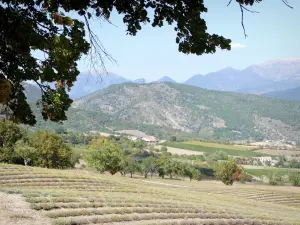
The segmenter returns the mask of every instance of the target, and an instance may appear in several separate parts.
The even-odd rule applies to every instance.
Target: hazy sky
[[[163,76],[169,76],[178,81],[183,81],[196,74],[204,74],[222,69],[229,66],[238,69],[242,69],[252,64],[262,63],[266,61],[281,58],[300,58],[300,31],[299,27],[300,15],[300,0],[288,0],[294,9],[287,8],[281,0],[265,0],[254,8],[249,8],[261,12],[258,14],[253,14],[245,11],[244,21],[248,37],[245,39],[241,25],[241,13],[238,5],[233,2],[231,6],[226,7],[228,0],[206,0],[205,4],[208,9],[208,13],[203,16],[207,22],[208,30],[231,39],[233,43],[233,47],[231,51],[223,51],[219,50],[214,54],[198,56],[192,55],[186,55],[177,51],[178,47],[175,42],[176,34],[172,26],[167,25],[161,28],[154,28],[148,23],[135,37],[126,35],[126,28],[122,21],[122,16],[115,13],[110,17],[111,21],[115,26],[96,20],[92,22],[91,26],[107,50],[118,63],[117,65],[106,62],[107,70],[130,79],[144,78],[148,81],[155,80]],[[87,70],[87,62],[82,59],[79,65],[80,71],[83,72]]]

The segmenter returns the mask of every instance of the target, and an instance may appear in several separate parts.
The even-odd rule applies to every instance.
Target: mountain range
[[[238,70],[230,67],[204,75],[194,75],[182,83],[191,85],[211,90],[227,91],[254,94],[264,94],[269,92],[280,91],[300,87],[300,59],[283,59],[279,60],[275,60],[260,64],[250,66],[242,70]],[[108,87],[109,85],[130,82],[141,84],[149,83],[144,78],[137,79],[133,81],[113,73],[103,73],[96,75],[91,75],[88,73],[81,73],[74,85],[70,93],[71,99],[78,99],[94,92]],[[176,83],[176,81],[169,76],[165,76],[151,83],[158,83],[167,82]]]
[[[282,100],[256,95],[208,90],[188,85],[168,82],[166,83],[155,83],[145,84],[127,83],[112,85],[106,88],[74,101],[71,108],[67,113],[68,119],[62,126],[66,129],[83,132],[95,131],[138,130],[164,139],[172,135],[177,135],[181,137],[220,140],[286,140],[300,142],[300,103],[293,101]],[[60,124],[42,121],[39,110],[33,106],[38,122],[35,128],[46,129],[56,129]]]

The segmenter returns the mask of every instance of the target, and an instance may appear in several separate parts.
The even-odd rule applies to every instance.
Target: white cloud
[[[231,46],[232,50],[233,49],[245,48],[246,46],[246,45],[239,43],[232,43]]]

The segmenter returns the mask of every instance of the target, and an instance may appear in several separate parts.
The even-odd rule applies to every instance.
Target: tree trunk
[[[28,161],[24,159],[24,165],[27,166],[28,162]]]
[[[149,174],[145,173],[145,178],[147,178],[147,175]]]
[[[192,179],[190,176],[190,181],[191,183]]]
[[[132,178],[133,173],[129,173],[131,174],[130,177]]]

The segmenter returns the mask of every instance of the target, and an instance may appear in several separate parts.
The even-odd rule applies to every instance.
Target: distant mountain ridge
[[[264,94],[264,96],[276,98],[290,100],[296,101],[300,101],[300,86],[297,88],[291,89],[280,91],[271,92]]]
[[[187,80],[185,83],[191,85],[213,90],[230,91],[245,93],[257,94],[261,94],[273,91],[278,91],[286,89],[295,88],[300,86],[300,59],[283,59],[281,60],[275,60],[271,61],[261,64],[250,66],[242,70],[237,70],[229,67],[222,70],[204,75],[195,75]]]
[[[167,76],[165,76],[156,81],[151,82],[153,83],[161,83],[166,82],[177,83],[175,80]]]
[[[209,73],[205,75],[195,75],[186,80],[184,83],[190,85],[212,90],[226,91],[255,94],[262,94],[277,91],[296,88],[300,86],[300,59],[282,59],[271,61],[256,65],[250,66],[242,70],[238,70],[230,67],[225,68],[219,71]],[[113,73],[101,73],[97,75],[91,75],[88,73],[80,73],[69,94],[72,99],[78,99],[99,90],[101,90],[113,84],[117,84],[129,82],[133,82],[139,84],[144,84],[149,83],[143,78],[137,79],[133,81]],[[166,82],[177,83],[176,81],[168,76],[163,77],[150,83],[162,83]]]

